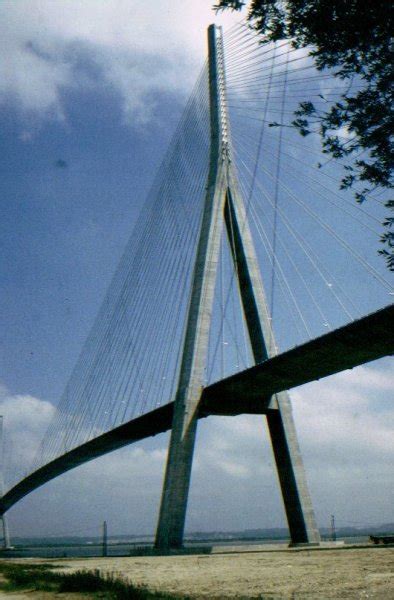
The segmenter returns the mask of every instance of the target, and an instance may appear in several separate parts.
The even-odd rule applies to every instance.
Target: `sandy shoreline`
[[[95,558],[58,560],[54,561],[68,571],[82,569],[98,569],[102,572],[116,573],[137,584],[143,584],[154,590],[166,591],[203,599],[248,598],[291,599],[318,598],[323,600],[345,598],[364,598],[386,600],[394,597],[394,547],[340,548],[321,550],[294,550],[284,551],[282,546],[281,551],[255,551],[205,555]]]

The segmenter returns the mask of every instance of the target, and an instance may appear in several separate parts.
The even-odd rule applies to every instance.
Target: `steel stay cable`
[[[355,210],[355,211],[360,212],[372,220],[381,225],[381,220],[367,212],[365,209],[354,202],[354,199],[340,194],[339,192],[327,187],[320,181],[309,176],[309,181],[315,182],[318,185],[327,191],[332,195],[336,196],[343,202],[345,202]],[[306,163],[293,155],[282,151],[283,155],[301,164],[305,168],[315,171],[322,177],[326,177],[338,184],[338,179],[321,170],[319,167]],[[340,204],[336,203],[330,196],[327,200],[346,214],[376,235],[380,235],[380,232],[368,225],[357,216],[352,214],[344,207]],[[243,132],[238,137],[239,140],[246,138],[250,139],[252,138]],[[307,151],[307,147],[303,148],[299,145],[294,145],[297,147]],[[286,144],[292,144],[286,138]],[[295,170],[295,167],[290,166],[289,168]],[[319,154],[317,152],[310,151],[315,154]]]
[[[378,236],[380,235],[380,232],[373,228],[363,221],[357,216],[349,211],[340,203],[335,202],[332,198],[324,195],[318,189],[314,188],[315,193],[316,193],[345,214],[346,214],[352,219],[371,232]],[[309,176],[308,178],[308,182],[314,182],[325,190],[329,192],[331,196],[333,195],[337,196],[342,199],[340,195],[336,192],[328,188],[323,184],[319,181]],[[305,167],[310,169],[314,169],[314,167],[307,165],[303,164],[301,160],[297,159],[286,153],[282,153],[291,158],[292,158],[301,164]],[[287,168],[294,173],[293,177],[297,177],[299,174],[296,169],[296,168],[290,165],[287,165]],[[363,211],[365,215],[366,213],[372,219],[380,224],[380,221],[376,218]],[[355,210],[362,207],[358,207],[354,201],[353,203]],[[313,189],[311,185],[311,189]]]
[[[353,302],[351,298],[346,292],[336,278],[324,265],[318,256],[307,242],[292,225],[290,221],[286,216],[284,212],[279,209],[280,216],[290,234],[292,235],[311,263],[314,267],[321,278],[345,313],[353,321],[356,315],[361,316],[361,312]],[[332,281],[352,307],[354,311],[354,316],[349,312],[333,287],[333,284]],[[263,207],[258,203],[256,207],[262,211]],[[263,194],[268,198],[264,189],[261,188]],[[325,270],[326,275],[323,274]]]
[[[241,59],[235,62],[226,63],[227,70],[230,74],[229,81],[233,81],[239,78],[243,74],[246,76],[253,73],[258,73],[265,72],[267,69],[266,65],[272,61],[272,56],[262,59],[260,55],[252,60]],[[287,51],[278,54],[274,52],[274,48],[286,47],[288,45],[286,44],[279,45],[279,44],[270,48],[269,52],[275,54],[277,60],[282,56],[286,56]],[[291,62],[301,60],[308,58],[305,54],[290,61]],[[291,49],[288,51],[292,54],[295,52],[299,52],[299,49]],[[286,63],[276,63],[274,68],[279,67]]]
[[[237,110],[236,116],[239,117],[240,115],[244,115],[246,116],[250,114],[251,113],[256,113],[261,114],[261,110],[260,108],[254,109],[249,109],[246,107],[241,106],[239,107],[230,103],[229,102],[228,107],[232,110]],[[267,113],[282,114],[282,111],[281,111],[277,109],[270,108]],[[296,116],[294,114],[294,109],[291,109],[283,111],[283,114]],[[292,129],[293,128],[295,127],[291,125]],[[253,116],[249,116],[250,119]]]
[[[149,337],[147,337],[147,340],[149,340]],[[149,344],[149,342],[147,341],[148,346]]]
[[[233,89],[243,89],[253,87],[257,84],[260,89],[260,83],[264,86],[266,81],[270,77],[267,75],[257,75],[250,78],[246,78],[229,81],[229,87]],[[322,79],[333,77],[333,74],[328,74],[319,76],[313,75],[311,78],[307,77],[298,78],[298,73],[308,71],[312,69],[316,71],[315,64],[293,69],[288,75],[295,76],[293,79],[288,78],[288,84],[291,85],[298,83],[302,83],[307,80],[310,80],[312,77]],[[273,74],[272,78],[285,76],[286,71],[282,70]],[[274,86],[283,83],[283,80],[277,79],[270,85]]]
[[[323,93],[320,90],[320,88],[308,88],[308,98],[313,97],[319,98],[320,101],[326,103],[334,102],[334,100],[326,101],[326,96],[334,96],[337,98],[341,98],[342,96],[341,92]],[[233,106],[237,106],[245,104],[253,104],[257,107],[259,106],[259,102],[263,104],[267,95],[261,96],[248,96],[247,98],[235,96],[230,94],[230,97],[236,98],[237,104]],[[297,94],[292,93],[291,100],[293,100],[296,98],[300,98],[305,99],[306,95],[306,92],[300,92]],[[280,100],[282,96],[271,96],[272,101],[273,99]],[[295,104],[299,107],[299,101],[295,99]],[[311,91],[315,92],[319,92],[321,93],[310,93]],[[357,91],[362,89],[364,88],[358,88]]]
[[[278,211],[287,229],[296,240],[316,269],[319,274],[349,318],[353,321],[353,316],[349,313],[338,296],[336,294],[335,290],[331,288],[330,281],[333,281],[343,294],[347,300],[352,306],[357,314],[361,315],[361,311],[356,307],[351,299],[343,289],[332,273],[321,263],[319,268],[312,256],[314,256],[319,263],[320,261],[319,257],[314,252],[311,247],[303,237],[299,234],[290,221],[284,211],[278,207]],[[257,186],[263,195],[269,202],[272,207],[272,202],[268,194],[259,181],[257,181]],[[259,202],[255,205],[263,212],[263,207]],[[324,269],[329,276],[330,282],[323,274]],[[304,249],[309,247],[309,251]]]
[[[231,39],[235,37],[244,31],[249,29],[249,25],[245,19],[240,19],[240,20],[231,26],[225,33],[225,38],[227,39]]]
[[[292,256],[285,245],[279,237],[277,241],[278,242],[286,256],[288,260],[292,265],[295,271],[300,279],[305,290],[323,321],[323,324],[327,324],[331,329],[332,327],[328,318],[322,310],[314,295],[311,290],[310,286],[306,280]],[[257,213],[256,208],[252,206],[252,211],[257,221],[261,221],[261,220]],[[265,214],[265,218],[269,226],[274,224]],[[271,317],[274,319],[274,316]]]
[[[248,27],[248,25],[245,19],[243,18],[233,24],[227,31],[226,29],[226,37],[230,39],[238,34],[239,30],[243,30]]]
[[[363,213],[372,220],[380,224],[381,220],[372,215],[361,206],[355,203],[353,198],[350,198],[346,196],[342,196],[337,192],[330,190],[331,193],[335,194],[356,210]],[[322,151],[311,148],[306,144],[299,144],[288,138],[285,138],[286,145],[290,145],[297,149],[299,149],[305,152],[315,155],[322,160]],[[314,170],[321,175],[337,183],[338,183],[338,177],[331,175],[322,169],[313,165],[307,164],[307,167]],[[251,136],[242,131],[242,133],[236,133],[239,139],[245,138],[256,143],[256,140]],[[276,140],[276,135],[269,130],[264,134]],[[376,200],[376,203],[381,205],[382,203],[371,196],[368,196],[367,200]],[[283,151],[288,157],[297,160],[294,156]],[[353,187],[356,191],[361,188]],[[340,159],[336,159],[341,165]]]
[[[174,323],[175,326],[178,324]],[[186,268],[186,270],[187,270],[187,269]]]
[[[296,309],[307,334],[310,340],[312,336],[308,326],[305,320],[296,298],[290,286],[281,264],[279,260],[277,260],[277,265],[282,276],[285,285]],[[259,225],[255,220],[256,230],[259,234],[260,238],[262,232],[266,240],[267,244],[270,251],[270,255],[272,259],[273,256],[273,249],[271,244],[266,233],[265,232],[264,228],[261,224]],[[254,218],[251,208],[250,214]],[[270,340],[273,341],[275,344],[275,340]],[[270,263],[273,265],[273,262]]]
[[[241,85],[232,85],[228,91],[227,97],[231,96],[232,91],[237,92],[244,90],[254,90],[261,91],[267,88],[267,84],[259,85],[260,78],[256,78],[256,83],[252,83]],[[319,81],[333,79],[333,74],[327,74],[325,75],[315,75],[293,79],[288,81],[288,85],[294,85],[303,84],[307,81]],[[270,87],[275,88],[281,85],[283,83],[279,80],[274,81]],[[307,95],[307,88],[305,92]]]
[[[238,84],[235,82],[241,81],[244,83],[248,83],[254,81],[264,81],[269,78],[279,76],[288,73],[288,75],[313,68],[318,71],[315,62],[298,68],[293,68],[289,73],[286,67],[288,64],[300,61],[301,60],[305,61],[305,56],[299,56],[287,61],[280,62],[274,64],[274,68],[279,70],[271,75],[265,75],[267,68],[262,69],[258,68],[250,70],[246,70],[246,68],[239,69],[239,72],[233,73],[229,76],[228,81],[230,87]],[[277,59],[281,56],[287,56],[287,52],[285,52],[275,58]],[[269,63],[268,59],[262,64]],[[285,67],[282,69],[278,68],[280,67]]]
[[[264,189],[258,181],[256,182],[257,186],[263,194],[267,199],[272,207],[274,209],[274,205],[269,195]],[[285,220],[288,227],[291,232],[292,232],[296,231],[292,228],[290,223],[286,216],[280,208],[278,206],[278,211],[283,220]],[[352,315],[345,310],[346,312],[351,319]],[[248,169],[244,162],[243,163],[246,169]],[[261,210],[263,210],[261,205]],[[258,203],[257,206],[259,206]]]
[[[239,32],[237,36],[235,36],[231,39],[229,39],[227,34],[224,35],[224,47],[230,52],[235,52],[237,48],[247,47],[248,43],[244,41],[241,41],[245,38],[249,38],[249,32],[248,32],[244,30],[244,31]],[[230,50],[233,49],[235,50]]]
[[[173,328],[170,333],[170,339],[175,339],[176,330],[180,325],[180,320],[173,319]],[[170,355],[170,346],[168,345],[166,354],[164,358],[164,364],[168,364]],[[193,256],[191,253],[189,263],[187,266],[186,273],[191,269],[192,259],[193,261]],[[174,376],[170,388],[170,397],[173,395],[174,391]],[[159,407],[162,403],[163,389],[158,402]],[[177,337],[177,339],[182,339],[182,333],[183,329],[181,326],[181,331]],[[177,365],[179,358],[177,358],[174,365]],[[186,288],[183,284],[182,289]],[[178,371],[175,368],[174,371]],[[180,346],[180,344],[177,345]]]
[[[297,312],[300,312],[297,309],[298,305],[293,296],[290,288],[289,291],[289,285],[283,271],[280,268],[280,272],[276,274],[277,280],[281,289],[283,298],[288,306],[289,313],[302,340],[304,336],[300,327],[300,322],[304,324],[303,321],[302,314],[300,321],[295,318],[293,309],[289,299],[291,299],[295,307]],[[254,220],[256,229],[257,232],[269,261],[272,267],[272,249],[270,248],[269,239],[262,222],[260,220],[257,225],[253,215],[251,215]],[[273,327],[272,317],[268,316],[271,323],[271,327]],[[240,183],[242,189],[244,185],[241,178]],[[290,294],[285,292],[285,285],[289,292]],[[308,335],[308,328],[304,326],[305,329]],[[250,210],[252,213],[252,203],[250,206]]]
[[[351,320],[353,320],[353,316],[347,310],[340,299],[336,294],[335,290],[331,288],[330,283],[324,276],[322,272],[323,268],[327,272],[331,281],[335,281],[336,285],[346,298],[348,302],[352,305],[356,313],[361,314],[361,312],[358,307],[356,307],[351,299],[336,280],[335,276],[324,266],[319,267],[313,262],[314,265],[320,275],[344,311]],[[314,254],[314,253],[311,247],[307,242],[296,230],[284,212],[278,206],[278,211],[284,223],[289,231],[298,241],[300,247],[307,246],[309,249],[310,253]],[[256,184],[262,193],[267,199],[272,207],[272,202],[268,194],[258,180]],[[261,167],[264,172],[269,175],[269,171],[263,167]],[[305,251],[306,254],[311,261],[313,261],[312,257]],[[257,207],[262,209],[264,208],[257,203]],[[319,258],[316,254],[315,258],[320,262]],[[250,169],[244,164],[246,170]]]
[[[241,47],[246,48],[252,44],[256,45],[257,42],[254,38],[252,39],[250,30],[245,28],[244,30],[240,32],[238,38],[234,38],[233,40],[228,41],[228,35],[225,33],[223,37],[223,41],[224,49],[228,50],[232,47],[236,46],[237,48]],[[247,41],[241,41],[247,38]]]
[[[257,108],[266,101],[268,86],[263,87],[265,88],[261,88],[261,94],[257,95],[252,95],[260,91],[259,89],[251,92],[247,90],[229,90],[228,96],[227,96],[229,104],[248,110],[249,106]],[[326,100],[326,97],[322,98],[320,97],[323,95],[329,96],[331,94],[323,92],[316,94],[311,92],[318,92],[320,88],[312,87],[305,87],[304,85],[302,89],[292,89],[291,99],[295,102],[288,105],[294,107],[292,110],[298,110],[301,102],[306,101],[310,98],[321,98],[321,100],[325,104],[335,104],[336,100],[340,101],[342,96],[340,88],[338,92],[332,93],[331,95],[336,97],[336,99]],[[271,87],[275,93],[279,93],[276,84],[281,82],[275,82]],[[281,100],[280,96],[271,95],[271,99]],[[354,91],[359,91],[362,89],[360,88]],[[316,100],[313,100],[314,104],[316,104]]]
[[[347,248],[349,251],[364,268],[384,287],[391,291],[391,287],[372,266],[347,244],[347,242],[340,237],[331,227],[321,220],[319,216],[302,201],[296,197],[290,189],[282,182],[280,184],[286,191],[288,195],[292,198],[310,214],[325,230],[330,232],[333,237],[343,246]],[[270,172],[262,167],[265,172],[270,176]]]
[[[304,52],[304,49],[294,48],[286,41],[280,43],[276,42],[270,42],[270,46],[263,52],[256,54],[256,51],[263,49],[255,46],[249,53],[242,53],[238,51],[231,53],[236,57],[232,59],[230,54],[224,50],[227,58],[226,63],[226,70],[232,73],[242,70],[242,65],[246,71],[248,69],[252,66],[259,64],[264,64],[273,58],[266,56],[273,52],[274,46],[277,50],[283,48],[289,48],[289,53],[300,52],[298,53]],[[286,54],[287,50],[284,52],[276,53],[276,57],[278,58]],[[303,57],[312,59],[314,59],[305,53]]]
[[[246,60],[248,56],[251,56],[257,52],[261,55],[266,54],[262,52],[263,48],[262,44],[259,46],[256,40],[251,38],[247,34],[244,41],[241,37],[237,40],[235,40],[231,43],[224,41],[224,50],[228,59],[228,65],[239,62],[240,57]]]
[[[243,118],[245,118],[262,123],[264,122],[265,123],[272,127],[272,121],[264,121],[263,119],[259,119],[256,117],[250,116],[246,114],[245,114]],[[285,124],[277,124],[281,126],[280,127],[289,129],[294,130],[294,126]],[[341,136],[337,134],[338,139],[347,139],[343,136]],[[318,132],[316,131],[311,131],[310,134],[318,134]],[[350,143],[354,140],[352,139],[344,143],[344,146],[346,143]]]
[[[341,196],[341,194],[336,191],[329,188],[319,181],[312,178],[309,180],[315,182],[326,190],[332,195],[336,196],[343,202],[345,202],[356,211],[360,212],[370,219],[377,223],[381,224],[381,220],[369,213],[358,204],[354,202],[354,199],[346,196]],[[283,151],[282,152],[285,156],[300,163],[305,168],[315,171],[320,175],[326,177],[335,182],[338,183],[338,179],[322,171],[313,165],[304,162],[290,154]],[[351,213],[345,208],[335,202],[330,198],[325,198],[331,203],[345,213],[368,229],[372,232],[379,235],[379,232],[366,224],[357,217]],[[242,140],[243,136],[241,133],[237,139]],[[290,167],[288,168],[295,170],[295,167]],[[287,139],[285,143],[289,143]]]

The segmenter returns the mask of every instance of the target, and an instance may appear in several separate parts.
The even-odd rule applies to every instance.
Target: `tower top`
[[[224,160],[230,160],[229,127],[227,111],[225,70],[224,63],[224,55],[223,34],[222,27],[212,24],[208,27],[208,49],[209,71],[210,104],[211,122],[211,134],[212,144],[216,146],[215,150],[220,157]]]

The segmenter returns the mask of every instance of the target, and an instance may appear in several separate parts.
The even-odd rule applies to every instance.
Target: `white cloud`
[[[394,382],[390,361],[386,359],[373,365],[360,367],[307,385],[291,392],[293,411],[315,510],[320,524],[328,526],[330,514],[335,513],[339,525],[389,521],[392,517],[393,487],[392,467],[394,456],[394,407],[392,401]],[[221,522],[227,526],[236,519],[245,526],[281,526],[284,519],[272,452],[266,427],[262,425],[263,417],[241,416],[241,417],[208,419],[200,434],[189,518],[189,528],[195,528],[204,515],[204,498],[211,493],[217,498],[211,502],[212,521]]]
[[[5,454],[4,458],[5,466],[5,479],[11,483],[17,480],[28,472],[31,463],[37,451],[45,431],[55,411],[52,404],[29,395],[12,395],[5,386],[0,385],[0,413],[4,418],[4,448]]]
[[[305,464],[319,519],[327,521],[328,517],[322,517],[335,512],[340,522],[359,523],[368,521],[377,522],[391,519],[393,498],[394,418],[393,394],[394,382],[390,359],[386,359],[372,365],[365,366],[304,386],[292,394],[295,418]]]
[[[187,0],[181,3],[171,0],[145,3],[135,0],[85,0],[76,4],[73,0],[58,2],[48,0],[4,0],[0,6],[0,98],[16,100],[23,112],[38,117],[65,118],[61,97],[61,88],[87,84],[75,71],[75,58],[87,51],[90,58],[101,71],[104,79],[122,95],[125,113],[128,118],[148,118],[151,108],[148,93],[166,90],[188,92],[205,55],[205,30],[208,24],[216,19],[210,2],[202,3],[197,0]],[[222,22],[233,22],[238,16],[227,14],[218,19]]]
[[[357,451],[366,449],[372,461],[392,459],[394,451],[393,420],[394,408],[388,400],[394,387],[394,378],[389,370],[383,373],[373,367],[363,367],[345,372],[317,383],[310,384],[293,393],[300,431],[305,441],[305,445],[318,446],[317,451],[319,456],[324,452],[329,451],[328,460],[345,456],[357,464],[365,457]],[[383,403],[378,398],[383,392],[387,398]]]

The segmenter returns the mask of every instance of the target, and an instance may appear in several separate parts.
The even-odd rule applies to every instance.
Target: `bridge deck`
[[[200,405],[200,417],[211,415],[233,415],[245,413],[262,414],[267,412],[271,395],[336,373],[394,353],[394,305],[392,305],[257,365],[240,373],[227,378],[204,389]],[[25,478],[8,491],[0,501],[0,515],[5,512],[26,495],[57,476],[75,467],[121,447],[165,431],[172,427],[173,402],[166,405],[122,425],[76,448],[45,465]]]
[[[301,385],[377,359],[394,353],[394,304],[381,310],[292,349],[273,358],[211,385],[204,390],[201,406],[201,414],[234,415],[244,413],[265,413],[268,400],[272,394],[297,387]]]

